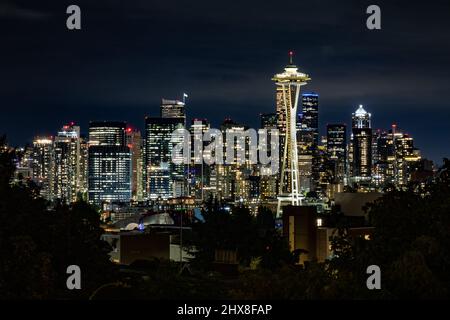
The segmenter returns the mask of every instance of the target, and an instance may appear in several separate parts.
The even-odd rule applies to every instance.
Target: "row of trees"
[[[38,191],[34,183],[21,181],[13,184],[11,182],[14,172],[15,151],[4,148],[6,144],[4,136],[0,141],[0,190],[0,267],[0,297],[6,298],[48,299],[61,298],[88,298],[94,289],[114,277],[115,269],[109,259],[108,253],[110,249],[105,242],[100,240],[101,231],[98,213],[87,204],[82,202],[76,203],[69,206],[60,205],[55,208],[49,208],[48,203],[38,196]],[[67,275],[66,270],[69,265],[80,265],[83,280],[81,290],[68,290],[66,284]]]
[[[330,262],[330,267],[337,272],[339,280],[346,279],[350,280],[349,284],[357,297],[364,297],[371,296],[365,287],[365,271],[368,265],[376,264],[381,268],[382,276],[382,290],[376,294],[379,297],[408,298],[450,298],[450,275],[448,271],[450,267],[450,163],[449,159],[444,159],[444,164],[433,181],[426,184],[411,184],[407,190],[390,190],[368,207],[368,215],[370,224],[374,227],[374,233],[370,241],[364,241],[360,239],[352,241],[343,234],[334,240],[334,247],[337,257]]]
[[[450,214],[450,161],[444,158],[444,164],[434,179],[425,184],[411,184],[407,190],[392,189],[367,207],[369,224],[374,227],[374,232],[370,240],[350,237],[345,226],[339,227],[332,239],[332,247],[334,258],[323,263],[313,262],[301,267],[295,266],[299,253],[294,254],[290,253],[285,239],[276,232],[272,214],[264,209],[255,219],[246,209],[236,208],[231,214],[223,210],[216,204],[210,203],[204,214],[205,222],[193,226],[193,236],[191,240],[198,250],[194,262],[203,267],[211,267],[215,249],[236,249],[241,266],[249,266],[254,259],[258,258],[260,268],[241,273],[237,286],[231,289],[232,296],[241,298],[330,299],[389,299],[404,298],[425,299],[450,297]],[[366,283],[368,276],[366,270],[369,265],[377,265],[381,268],[382,290],[368,290]]]
[[[198,221],[192,225],[192,233],[184,239],[190,249],[195,248],[195,258],[190,264],[190,272],[180,273],[180,267],[170,262],[156,261],[131,266],[132,271],[123,276],[109,260],[109,246],[100,239],[99,213],[83,202],[51,208],[38,194],[36,187],[30,182],[11,183],[14,171],[14,150],[6,149],[4,137],[0,141],[0,256],[0,297],[5,298],[26,298],[39,299],[62,298],[89,298],[98,287],[106,288],[95,293],[96,298],[109,298],[224,299],[231,298],[254,299],[282,299],[449,298],[450,288],[450,215],[450,162],[445,158],[444,165],[436,179],[425,186],[416,185],[407,190],[395,190],[388,192],[369,207],[369,221],[375,230],[371,240],[349,238],[345,227],[339,229],[332,242],[335,258],[322,263],[311,262],[303,266],[297,266],[299,252],[291,253],[286,240],[276,230],[273,214],[263,208],[255,218],[246,208],[233,208],[232,214],[211,200],[203,212],[204,222]],[[238,277],[228,278],[212,271],[216,249],[235,250],[241,268]],[[66,268],[70,265],[79,265],[82,273],[82,290],[66,290]],[[368,290],[366,286],[366,267],[373,264],[380,266],[382,290]]]
[[[216,249],[236,251],[239,264],[243,267],[251,267],[260,266],[261,268],[273,270],[279,267],[283,264],[294,264],[298,259],[298,253],[291,253],[287,242],[275,228],[275,221],[273,213],[266,208],[262,208],[255,218],[246,207],[237,207],[232,209],[232,212],[223,208],[215,201],[209,200],[203,211],[204,222],[197,221],[192,224],[192,232],[188,235],[186,243],[188,248],[195,253],[195,258],[191,263],[197,268],[207,270],[211,268],[215,258]]]

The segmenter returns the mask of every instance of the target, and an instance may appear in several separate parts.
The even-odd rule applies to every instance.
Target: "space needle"
[[[297,138],[297,110],[301,86],[306,85],[310,78],[307,74],[298,71],[297,67],[293,62],[293,52],[289,51],[289,64],[284,68],[284,72],[275,75],[272,79],[275,83],[277,87],[277,100],[279,116],[281,120],[282,129],[281,136],[284,136],[284,143],[282,151],[282,163],[278,195],[277,216],[281,216],[283,203],[298,206],[302,204],[302,196],[300,193],[300,187],[298,155]]]

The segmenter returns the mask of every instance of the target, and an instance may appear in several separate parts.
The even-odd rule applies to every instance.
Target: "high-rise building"
[[[80,187],[79,192],[82,196],[83,200],[87,201],[88,193],[88,157],[89,143],[88,138],[87,138],[83,135],[81,135],[80,140],[80,177],[79,179],[80,183]]]
[[[188,175],[188,195],[193,196],[198,200],[203,201],[211,189],[210,177],[211,175],[211,166],[205,163],[204,157],[209,155],[203,155],[203,151],[207,143],[203,141],[203,136],[210,127],[210,124],[207,119],[200,119],[196,118],[192,120],[190,129],[191,139],[191,148],[192,152],[191,157],[191,162],[187,169]]]
[[[80,126],[75,126],[74,122],[69,124],[64,126],[57,134],[54,141],[54,171],[53,175],[54,179],[53,183],[54,193],[54,197],[66,203],[75,202],[81,194],[82,188],[80,179],[82,176],[81,171],[82,167],[81,160]]]
[[[315,93],[303,93],[302,96],[302,106],[301,111],[298,115],[297,121],[297,125],[299,132],[299,142],[308,150],[312,150],[319,145],[319,115],[318,111],[319,107],[319,95]]]
[[[411,180],[411,176],[416,167],[418,166],[421,159],[420,151],[415,147],[413,138],[408,134],[398,129],[397,125],[394,124],[388,132],[384,131],[380,131],[376,133],[377,145],[377,153],[376,158],[377,160],[374,165],[374,176],[380,187],[392,184],[398,187],[405,186]]]
[[[217,196],[222,199],[227,199],[233,201],[245,201],[248,197],[249,187],[248,178],[251,173],[251,165],[249,161],[249,147],[250,137],[244,134],[248,128],[246,125],[239,124],[230,119],[225,119],[221,126],[221,130],[223,138],[223,164],[218,164],[214,165],[214,170]],[[245,140],[240,141],[236,138],[231,137],[241,137]],[[231,155],[231,158],[227,157],[227,152]]]
[[[180,118],[184,119],[183,122],[184,126],[186,123],[185,103],[181,101],[175,100],[171,100],[165,99],[163,98],[162,100],[160,109],[161,113],[161,118]]]
[[[299,182],[300,190],[302,193],[306,193],[313,190],[314,186],[313,177],[313,162],[314,164],[313,155],[311,154],[303,153],[299,153],[298,157],[299,161]]]
[[[272,201],[276,198],[278,193],[279,179],[279,174],[272,174],[271,170],[270,165],[260,165],[260,171],[263,173],[260,177],[260,189],[259,187],[261,200],[268,200]],[[261,114],[261,129],[267,130],[267,137],[265,142],[267,147],[267,155],[272,156],[271,152],[271,148],[272,140],[271,130],[278,129],[278,118],[277,113],[268,113],[264,114]],[[281,161],[283,160],[279,157],[280,162],[277,167],[281,167]],[[264,141],[260,140],[259,142],[260,144]]]
[[[172,160],[172,150],[175,144],[181,141],[171,141],[173,132],[178,129],[184,129],[184,118],[168,118],[146,117],[145,124],[146,125],[145,132],[145,169],[146,193],[148,198],[153,200],[159,198],[166,199],[171,197],[183,195],[184,190],[180,190],[180,186],[185,185],[184,164],[174,164]]]
[[[89,129],[89,146],[126,146],[126,138],[125,134],[126,124],[125,122],[102,121],[92,122],[91,121]]]
[[[53,141],[53,137],[36,137],[33,142],[32,167],[32,174],[33,180],[40,188],[41,196],[48,200],[53,200],[53,171],[54,160]]]
[[[300,182],[300,190],[314,190],[320,192],[320,172],[323,160],[319,151],[319,123],[318,119],[319,113],[319,95],[315,93],[304,93],[302,96],[302,102],[301,109],[297,117],[297,130],[299,154],[302,156],[311,155],[311,175],[307,177],[303,176]]]
[[[139,130],[128,127],[126,130],[126,143],[130,150],[131,156],[131,164],[132,170],[131,181],[132,199],[135,201],[143,201],[143,174],[142,176],[143,168],[143,164],[142,149],[143,147],[141,133]]]
[[[346,149],[347,145],[347,141],[346,124],[327,124],[327,153],[329,160],[333,163],[334,169],[333,179],[335,183],[344,183],[346,172],[347,151]]]
[[[355,183],[363,183],[370,182],[372,173],[372,139],[371,118],[371,114],[368,113],[361,104],[352,117],[352,129],[351,144],[352,160],[351,171],[352,181]]]
[[[122,122],[108,122],[91,122],[89,129],[88,168],[88,200],[92,203],[99,205],[105,202],[111,203],[116,202],[129,202],[131,198],[131,177],[132,173],[130,148],[126,145],[126,123]]]

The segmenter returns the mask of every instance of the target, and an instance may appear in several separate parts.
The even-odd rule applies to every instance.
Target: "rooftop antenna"
[[[293,65],[293,57],[294,53],[291,49],[291,51],[289,51],[289,64],[292,65]]]

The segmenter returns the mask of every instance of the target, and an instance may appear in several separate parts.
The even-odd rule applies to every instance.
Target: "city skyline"
[[[160,98],[181,99],[183,92],[188,93],[189,116],[207,118],[216,125],[227,117],[256,128],[259,120],[255,115],[272,112],[275,104],[270,77],[278,68],[286,63],[286,51],[295,50],[297,64],[314,79],[305,90],[317,92],[321,98],[320,135],[325,135],[326,123],[343,122],[349,124],[356,105],[362,104],[374,115],[373,128],[389,128],[393,122],[410,131],[426,156],[440,164],[450,141],[450,132],[445,123],[449,113],[445,66],[449,56],[448,25],[443,17],[450,4],[441,1],[423,9],[418,2],[378,2],[383,11],[383,29],[376,32],[365,29],[365,2],[339,6],[330,1],[311,4],[294,3],[290,10],[271,4],[253,6],[252,0],[238,5],[194,3],[182,10],[174,10],[174,3],[140,2],[135,6],[100,1],[96,6],[79,0],[83,15],[82,31],[70,33],[65,27],[66,12],[45,1],[32,5],[8,1],[0,18],[0,34],[5,42],[0,65],[2,71],[1,106],[11,111],[0,119],[0,126],[12,145],[22,145],[36,135],[53,133],[65,122],[74,121],[85,129],[90,121],[105,119],[126,121],[143,130],[143,116],[158,116]],[[231,36],[235,31],[241,34],[240,42]],[[278,37],[279,30],[287,30],[282,38]],[[166,20],[168,16],[175,23],[167,25]],[[228,19],[227,12],[233,12],[233,19]]]
[[[0,253],[0,300],[145,300],[170,317],[276,316],[272,311],[302,310],[300,300],[347,301],[450,299],[450,154],[450,94],[448,78],[450,69],[450,1],[389,0],[329,0],[274,2],[247,0],[237,2],[170,0],[78,0],[74,2],[6,0],[0,1],[0,109]]]
[[[102,122],[119,122],[124,124],[128,132],[134,131],[141,132],[145,132],[146,123],[146,119],[150,118],[157,119],[162,118],[156,115],[152,117],[146,115],[143,119],[143,125],[137,125],[124,120],[113,119],[93,120],[89,121],[85,128],[73,121],[67,121],[60,124],[59,127],[64,126],[78,126],[80,131],[80,137],[89,138],[89,128],[93,123]],[[236,121],[236,124],[242,125],[248,128],[252,128],[247,123],[237,122],[235,118],[229,117],[225,118],[218,122],[214,123],[205,118],[197,117],[190,117],[186,111],[185,118],[190,121],[185,121],[192,124],[185,126],[189,128],[194,124],[190,123],[195,120],[207,121],[210,125],[219,127],[228,121]],[[10,145],[16,147],[23,147],[32,145],[33,141],[37,139],[58,138],[58,130],[45,129],[46,133],[37,134],[30,138],[27,142],[20,145]],[[343,125],[351,128],[352,116],[354,112],[349,115],[350,121],[338,122],[340,121],[331,121],[323,125],[319,122],[319,140],[327,138],[327,128],[331,125]],[[391,127],[396,127],[403,131],[406,134],[414,138],[414,140],[420,140],[419,137],[410,134],[411,131],[396,122],[392,122],[390,126],[386,127],[371,127],[371,129],[374,133],[387,132],[393,128]],[[273,112],[263,113],[259,113],[257,120],[252,121],[257,123],[256,129],[263,128],[261,125],[261,121],[262,117],[271,115],[276,116],[275,109]],[[439,167],[445,157],[445,150],[443,157],[436,160],[424,153],[422,154],[423,158],[433,161],[436,166]],[[313,94],[318,96],[318,93],[305,92],[300,95],[307,96]],[[351,136],[351,132],[346,131],[345,136],[347,141]],[[354,108],[360,109],[364,106],[361,104]],[[319,142],[319,145],[322,145],[326,147],[326,144]],[[419,145],[421,151],[422,150],[427,149]],[[162,102],[166,99],[162,98]],[[300,132],[300,128],[296,129]]]

